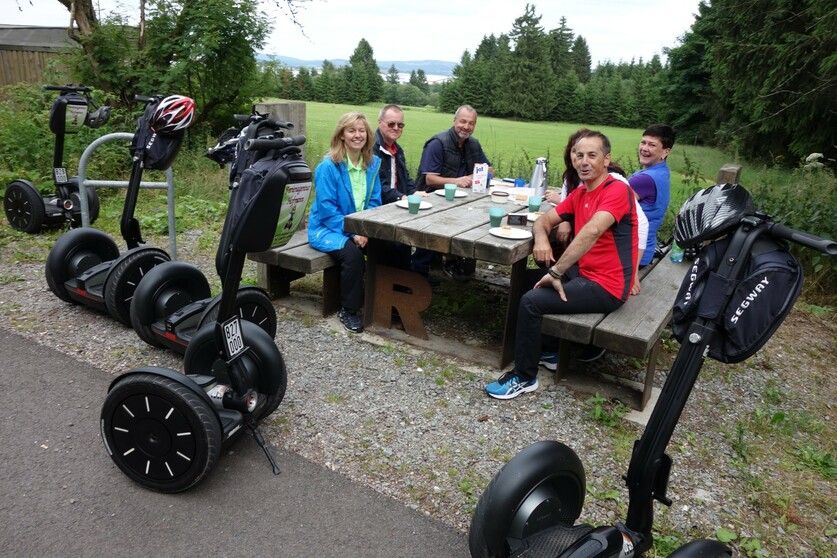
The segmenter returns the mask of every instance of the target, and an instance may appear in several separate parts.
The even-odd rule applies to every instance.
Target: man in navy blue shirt
[[[469,105],[462,105],[457,110],[454,116],[452,127],[431,137],[424,145],[416,183],[417,189],[430,192],[443,187],[450,182],[461,188],[469,188],[472,184],[472,177],[475,164],[490,163],[477,139],[472,136],[477,123],[477,111]],[[476,261],[458,257],[445,263],[445,272],[453,278],[466,278],[474,272]],[[423,249],[417,249],[413,256],[412,263],[413,270],[425,275],[429,274],[430,265],[434,257],[434,252]]]

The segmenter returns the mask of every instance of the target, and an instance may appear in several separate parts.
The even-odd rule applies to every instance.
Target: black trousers
[[[341,306],[350,312],[357,312],[363,306],[364,294],[365,250],[359,248],[353,241],[349,240],[342,249],[332,252],[340,264],[340,292]],[[381,263],[403,269],[410,269],[410,246],[394,242],[386,242],[383,246],[382,259]]]

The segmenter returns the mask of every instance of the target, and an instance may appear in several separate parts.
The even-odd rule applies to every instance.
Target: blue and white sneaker
[[[554,372],[557,370],[558,354],[554,352],[543,352],[540,358],[539,365],[544,367],[549,370]]]
[[[538,383],[537,378],[527,381],[523,381],[512,371],[506,373],[496,381],[489,384],[485,389],[488,395],[494,398],[501,399],[512,399],[523,393],[535,391],[538,387]]]

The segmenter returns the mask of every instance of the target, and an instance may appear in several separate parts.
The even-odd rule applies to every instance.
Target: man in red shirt
[[[608,313],[620,307],[629,297],[635,274],[637,258],[637,219],[633,193],[628,185],[608,174],[611,147],[608,138],[599,132],[592,131],[580,136],[572,151],[573,165],[585,187],[576,189],[552,211],[545,213],[534,223],[533,230],[535,242],[533,256],[537,262],[549,266],[548,271],[521,300],[516,331],[515,368],[487,386],[486,391],[492,398],[511,399],[523,393],[536,390],[538,365],[541,352],[541,327],[543,315],[597,312]],[[549,232],[563,221],[572,221],[577,234],[556,263],[554,257],[548,237]]]

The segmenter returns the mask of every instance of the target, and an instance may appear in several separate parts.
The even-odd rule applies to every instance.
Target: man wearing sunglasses
[[[393,203],[416,193],[416,184],[409,176],[404,152],[398,141],[402,135],[404,127],[404,114],[401,108],[394,104],[388,104],[381,109],[378,119],[378,127],[375,133],[375,144],[372,152],[381,159],[379,174],[382,190],[382,204]],[[411,267],[411,253],[409,246],[392,242],[389,248],[390,263],[396,267],[407,269]],[[430,276],[427,269],[413,269],[425,277],[432,286],[437,286],[441,283],[437,278]]]
[[[373,153],[380,157],[382,162],[379,174],[382,187],[382,200],[384,204],[393,203],[416,192],[416,186],[408,173],[404,152],[398,141],[403,133],[404,123],[404,114],[401,108],[394,104],[388,104],[381,109],[378,119],[378,127],[375,133],[375,144],[373,148]]]

